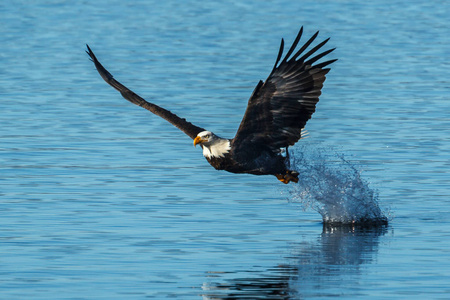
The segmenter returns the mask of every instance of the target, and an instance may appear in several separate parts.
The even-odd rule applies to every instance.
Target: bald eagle
[[[234,173],[247,173],[257,175],[274,175],[280,181],[286,184],[290,182],[298,182],[298,172],[289,168],[289,158],[288,147],[294,145],[301,137],[302,130],[314,112],[327,74],[330,69],[325,67],[337,60],[334,59],[315,64],[319,60],[334,50],[330,49],[319,54],[315,53],[328,42],[329,38],[318,44],[305,53],[306,49],[311,45],[318,35],[318,31],[302,45],[299,50],[295,51],[303,33],[302,27],[292,45],[281,61],[285,41],[282,39],[275,65],[265,82],[259,81],[248,102],[247,108],[236,135],[233,139],[226,139],[193,124],[165,109],[145,100],[113,78],[111,74],[102,66],[87,44],[87,52],[101,76],[107,83],[120,92],[125,99],[144,108],[168,121],[193,139],[194,146],[199,144],[202,148],[204,157],[216,170],[224,170]]]

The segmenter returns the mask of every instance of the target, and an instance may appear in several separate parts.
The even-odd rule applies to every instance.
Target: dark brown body
[[[215,157],[210,158],[206,157],[211,166],[218,170],[224,170],[233,173],[244,173],[256,175],[271,175],[282,174],[286,173],[287,169],[286,164],[286,158],[278,154],[275,154],[270,151],[267,151],[262,153],[257,157],[250,160],[245,160],[239,159],[239,156],[236,157],[233,152],[228,153],[219,158]]]

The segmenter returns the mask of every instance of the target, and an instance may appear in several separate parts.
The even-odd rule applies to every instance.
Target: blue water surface
[[[449,24],[450,6],[447,1],[289,1],[104,1],[82,2],[18,0],[0,3],[0,212],[0,299],[288,299],[331,298],[448,299],[450,292],[450,175],[450,137]],[[102,80],[84,51],[86,42],[116,78],[142,96],[224,137],[234,137],[250,95],[259,80],[266,78],[274,64],[281,36],[289,45],[303,24],[307,36],[320,29],[319,39],[331,38],[328,47],[338,47],[329,57],[338,59],[328,76],[315,114],[306,127],[311,136],[300,143],[309,149],[342,153],[357,166],[377,197],[378,204],[391,221],[387,227],[369,228],[324,226],[320,214],[292,198],[292,186],[281,185],[273,176],[236,175],[212,169],[189,138],[165,121],[128,102]]]

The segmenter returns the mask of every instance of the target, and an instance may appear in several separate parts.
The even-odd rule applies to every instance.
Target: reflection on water
[[[361,266],[367,264],[371,264],[374,260],[378,251],[379,237],[384,235],[389,228],[385,226],[370,228],[347,226],[336,227],[324,225],[322,234],[312,241],[305,241],[292,246],[291,255],[285,258],[287,262],[277,265],[270,269],[258,272],[252,271],[245,272],[245,277],[221,279],[236,274],[222,274],[218,272],[208,272],[207,281],[202,285],[204,299],[298,299],[299,297],[342,296],[342,287],[357,285],[358,279],[363,273]],[[357,289],[348,289],[348,296],[359,293]]]

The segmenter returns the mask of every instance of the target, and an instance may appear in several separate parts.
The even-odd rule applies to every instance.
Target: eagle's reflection
[[[361,265],[372,263],[378,250],[379,240],[388,230],[386,226],[374,228],[366,228],[347,226],[333,227],[324,225],[323,232],[315,240],[302,242],[292,246],[291,255],[286,259],[286,263],[275,266],[258,274],[254,272],[248,272],[248,276],[242,278],[224,279],[220,282],[220,274],[215,273],[203,286],[202,295],[204,299],[297,299],[310,296],[319,296],[318,291],[338,289],[343,281],[356,280],[361,272]]]

